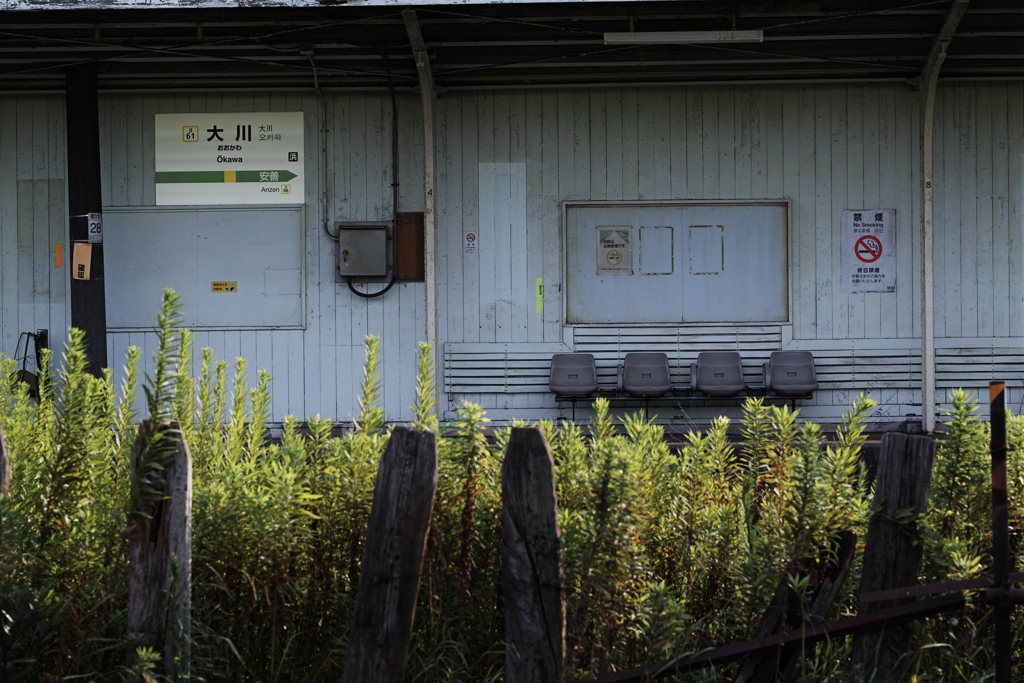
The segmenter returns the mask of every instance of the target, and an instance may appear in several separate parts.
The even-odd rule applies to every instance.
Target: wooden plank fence
[[[927,511],[932,467],[936,451],[936,441],[930,437],[888,433],[883,436],[876,480],[873,505],[878,511],[870,523],[862,570],[861,592],[880,591],[915,585],[923,552],[922,538],[916,519]],[[857,634],[854,640],[851,665],[853,682],[872,681],[879,683],[902,680],[909,647],[910,630],[902,625],[883,630]],[[911,603],[913,599],[894,599],[886,601],[861,602],[860,614],[866,614]],[[908,512],[914,516],[907,519],[897,517]]]
[[[342,683],[401,683],[403,677],[408,647],[411,638],[417,596],[438,479],[439,467],[436,437],[433,433],[414,431],[404,427],[395,427],[380,461],[366,537]]]
[[[798,610],[787,579],[783,579],[753,639],[638,668],[597,676],[594,683],[636,683],[673,676],[684,671],[743,659],[735,683],[782,683],[797,680],[810,644],[854,634],[852,680],[899,681],[909,639],[906,623],[964,607],[963,589],[993,585],[987,578],[915,587],[922,550],[917,530],[897,513],[917,515],[926,511],[936,442],[931,438],[892,433],[884,435],[873,503],[880,511],[869,526],[861,588],[861,614],[833,622],[824,621],[851,567],[856,540],[851,533],[839,536],[828,567],[817,575],[808,610]],[[439,472],[436,435],[396,426],[380,461],[369,521],[342,683],[397,683],[403,679]],[[558,683],[564,676],[566,614],[553,458],[544,434],[539,428],[514,428],[502,468],[503,573],[507,637],[506,680],[510,683]],[[163,674],[174,680],[188,677],[191,550],[191,457],[179,431],[171,429],[161,500],[134,507],[130,531],[129,632],[138,634],[165,656]],[[1004,610],[1017,601],[1020,592],[1007,587],[1024,577],[1024,573],[1004,576],[992,599]],[[143,421],[133,448],[133,468],[148,438],[148,424]],[[0,427],[0,464],[10,476],[3,433]],[[913,596],[953,591],[958,593],[913,603]]]
[[[537,428],[513,428],[502,468],[502,565],[507,639],[506,676],[507,683],[559,683],[562,679],[565,650],[566,611],[563,590],[562,551],[555,490],[555,474],[552,453],[542,429]]]
[[[140,635],[148,645],[161,654],[161,673],[171,680],[188,680],[190,665],[191,619],[191,564],[192,462],[188,447],[177,428],[168,429],[163,438],[171,443],[162,463],[161,482],[154,482],[159,496],[149,499],[139,495],[139,460],[150,444],[150,421],[142,421],[132,449],[132,497],[128,531],[129,579],[128,633]],[[129,665],[134,664],[134,652],[128,654]]]

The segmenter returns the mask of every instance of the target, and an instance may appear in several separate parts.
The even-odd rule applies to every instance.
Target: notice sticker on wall
[[[841,265],[842,293],[894,292],[896,287],[895,231],[895,209],[862,209],[858,210],[843,210],[841,220]]]
[[[465,253],[477,253],[477,242],[478,238],[476,232],[467,232],[465,235]]]
[[[218,293],[228,293],[237,292],[237,281],[215,281],[211,283],[211,292]]]
[[[78,280],[90,280],[91,270],[92,244],[78,242],[73,245],[73,263],[72,278]]]
[[[598,240],[597,245],[597,275],[633,275],[631,226],[600,226],[596,228]]]

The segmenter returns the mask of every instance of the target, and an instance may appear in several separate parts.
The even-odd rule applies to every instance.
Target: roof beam
[[[918,85],[927,79],[930,74],[937,71],[946,55],[946,50],[960,21],[967,10],[970,0],[954,0],[946,15],[942,26],[933,41],[931,49],[926,59],[925,64],[920,75],[910,81],[915,85]]]

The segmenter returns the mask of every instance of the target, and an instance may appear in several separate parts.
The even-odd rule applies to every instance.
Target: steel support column
[[[934,188],[933,154],[934,140],[933,134],[935,97],[939,72],[946,55],[946,49],[960,20],[966,11],[970,0],[954,0],[946,16],[942,27],[934,42],[919,80],[922,94],[920,131],[921,181],[921,307],[922,352],[921,359],[922,393],[922,430],[927,433],[935,431],[936,406],[935,402],[936,390],[935,366],[934,242],[933,202]]]
[[[102,213],[101,176],[96,65],[91,63],[66,68],[66,100],[67,172],[70,251],[69,263],[76,243],[89,243],[88,213]],[[107,364],[106,325],[103,244],[92,244],[90,280],[71,279],[70,289],[72,326],[84,331],[89,373],[99,377]]]
[[[436,97],[430,63],[415,10],[407,9],[402,12],[403,18],[417,67],[423,112],[424,134],[424,230],[426,341],[431,347],[431,363],[435,375],[434,407],[435,415],[440,411],[440,389],[443,383],[443,371],[438,362],[439,355],[438,342],[438,303],[436,183],[437,169],[434,105]]]

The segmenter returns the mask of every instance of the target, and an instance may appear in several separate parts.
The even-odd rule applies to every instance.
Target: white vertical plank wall
[[[452,272],[446,293],[446,364],[449,416],[462,400],[479,401],[498,419],[566,416],[569,405],[558,407],[546,390],[546,362],[558,349],[596,352],[612,348],[607,364],[629,350],[662,349],[681,367],[700,349],[741,348],[750,361],[750,381],[757,381],[755,363],[776,348],[809,349],[819,357],[822,390],[802,408],[804,415],[834,420],[860,391],[867,392],[881,404],[875,418],[893,422],[920,419],[920,322],[917,211],[917,94],[903,85],[869,83],[564,89],[513,91],[464,91],[448,101],[440,154],[463,172],[442,177],[441,192],[449,206],[479,206],[479,211],[445,212],[446,234],[460,238],[468,231],[479,231],[481,250],[455,255],[465,279]],[[640,330],[561,326],[561,248],[554,255],[548,245],[562,245],[562,202],[599,200],[750,199],[791,200],[791,323],[774,328],[775,341],[727,341],[741,327],[714,329],[720,341],[685,347],[702,333],[686,326]],[[1024,218],[1021,212],[1022,97],[1019,83],[951,83],[941,86],[937,106],[943,123],[936,141],[937,306],[940,334],[939,405],[947,404],[952,387],[980,389],[994,372],[1019,388],[1024,382],[1024,300],[1019,284]],[[495,184],[494,164],[525,162],[527,245],[543,243],[544,318],[560,324],[525,327],[525,339],[502,337],[496,313],[507,306],[508,278],[524,246],[513,243],[506,254],[494,208],[512,199],[507,185]],[[839,215],[844,208],[896,208],[898,284],[895,294],[844,294],[839,283]],[[525,288],[512,287],[512,307],[533,302],[535,269],[529,268]],[[508,102],[526,102],[525,120],[508,112]],[[721,406],[685,416],[698,418],[731,409]],[[525,134],[525,144],[507,148],[507,140]],[[522,392],[534,398],[514,400]]]
[[[34,95],[0,96],[0,260],[0,353],[13,358],[21,333],[47,329],[58,359],[70,320],[69,294],[70,280],[65,193],[65,113],[63,96]],[[62,244],[65,267],[56,268],[56,244]]]
[[[480,402],[496,420],[567,416],[546,390],[547,360],[558,350],[595,351],[606,371],[626,350],[664,348],[678,365],[703,348],[741,349],[754,382],[758,360],[777,348],[811,349],[818,358],[823,389],[802,408],[804,416],[836,419],[853,396],[865,390],[882,404],[876,419],[895,422],[920,418],[917,93],[896,83],[451,90],[438,101],[440,340],[444,345],[445,415],[452,417],[463,399]],[[196,369],[205,345],[217,360],[247,359],[250,386],[261,368],[274,374],[273,420],[318,415],[348,422],[356,412],[366,334],[381,336],[383,403],[389,421],[410,419],[417,342],[423,339],[424,286],[404,283],[380,299],[362,300],[334,282],[334,245],[322,230],[321,198],[325,191],[329,221],[391,218],[391,101],[386,92],[327,91],[324,106],[315,91],[260,93],[101,93],[100,110],[103,199],[106,206],[145,206],[154,204],[153,114],[165,112],[302,110],[306,116],[306,329],[197,332]],[[774,326],[564,327],[562,304],[563,202],[596,200],[753,199],[790,199],[790,322]],[[979,389],[995,374],[1024,396],[1024,88],[1019,82],[947,82],[940,86],[936,106],[936,242],[938,401],[943,406],[956,386]],[[0,95],[0,352],[12,356],[20,333],[46,327],[58,349],[69,321],[67,268],[55,268],[54,244],[62,242],[66,261],[64,101],[60,95]],[[896,208],[898,279],[896,294],[843,294],[838,279],[839,214],[844,208]],[[415,94],[399,95],[400,211],[422,211],[422,112]],[[127,346],[138,345],[150,366],[152,334],[109,333],[109,362],[120,374]],[[465,252],[465,233],[478,233],[476,253]],[[697,419],[733,408],[716,407],[684,416]],[[326,175],[321,164],[322,128],[326,129]]]

